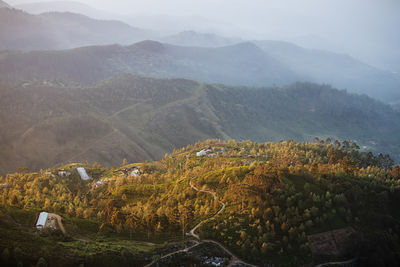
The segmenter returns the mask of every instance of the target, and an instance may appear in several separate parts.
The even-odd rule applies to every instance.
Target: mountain
[[[97,46],[58,51],[52,51],[18,52],[6,51],[0,54],[0,78],[10,80],[55,79],[67,79],[84,83],[93,83],[123,73],[129,73],[159,78],[185,78],[210,83],[221,83],[231,85],[266,86],[275,84],[280,85],[301,81],[307,81],[331,84],[338,88],[345,88],[350,91],[371,96],[387,102],[394,102],[400,100],[400,79],[399,75],[379,70],[354,59],[349,56],[322,51],[305,49],[289,43],[270,41],[259,41],[247,42],[221,47],[192,47],[171,45],[153,41],[144,41],[128,46],[113,45],[107,46]],[[59,17],[59,13],[41,15],[48,17]],[[35,34],[38,42],[49,42],[44,38],[38,38]],[[88,38],[75,34],[74,39]],[[72,14],[64,14],[64,16],[77,16]],[[69,18],[64,22],[68,24],[71,19]],[[125,38],[125,34],[121,33],[121,38]]]
[[[0,122],[2,126],[0,133],[0,169],[4,172],[9,172],[20,166],[26,166],[32,169],[38,169],[59,164],[63,162],[95,161],[108,165],[119,164],[125,158],[132,162],[159,159],[168,151],[202,139],[213,138],[263,141],[279,141],[284,139],[305,140],[311,141],[314,136],[337,138],[341,140],[349,138],[356,140],[363,148],[377,152],[389,153],[396,159],[400,158],[398,151],[400,123],[399,114],[387,106],[366,96],[353,95],[324,86],[306,83],[299,83],[286,87],[254,88],[204,84],[184,79],[157,79],[128,75],[123,75],[89,86],[57,81],[30,82],[15,84],[2,84],[0,92]]]
[[[364,63],[348,55],[335,53],[327,51],[303,48],[290,43],[277,41],[252,41],[267,53],[292,69],[297,74],[310,78],[309,81],[320,83],[328,83],[340,88],[345,88],[357,93],[364,93],[379,99],[386,101],[400,100],[400,82],[399,75],[390,72],[384,71]]]
[[[349,90],[360,94],[364,93],[379,99],[390,102],[400,99],[400,76],[396,73],[385,71],[360,61],[355,58],[345,54],[335,53],[327,51],[314,49],[307,49],[288,42],[267,40],[258,41],[254,40],[249,42],[254,43],[266,53],[288,67],[297,74],[304,80],[320,83],[327,83],[339,88],[345,88]],[[227,38],[213,34],[204,34],[196,32],[188,31],[162,38],[161,41],[176,45],[191,46],[216,47],[235,44],[241,41],[233,38]]]
[[[50,2],[37,2],[27,3],[15,5],[15,8],[20,9],[31,14],[36,14],[36,15],[44,13],[53,12],[58,12],[62,13],[66,12],[84,15],[92,18],[99,19],[104,19],[108,20],[117,17],[116,15],[97,9],[85,4],[73,1],[54,1]]]
[[[243,42],[243,40],[236,38],[228,38],[220,36],[215,34],[207,33],[200,33],[193,31],[185,31],[177,34],[173,35],[166,36],[160,39],[160,41],[165,43],[182,46],[203,47],[216,47],[227,46]]]
[[[133,27],[118,21],[109,21],[95,20],[82,15],[70,13],[60,13],[54,12],[37,15],[32,15],[16,9],[3,9],[0,9],[0,49],[7,50],[35,50],[64,49],[99,44],[113,44],[115,43],[128,44],[142,40],[148,37],[149,32]]]
[[[145,41],[129,46],[118,46],[120,45],[88,47],[62,51],[40,51],[27,53],[17,52],[5,52],[0,55],[0,79],[21,79],[25,80],[40,79],[68,79],[79,82],[88,83],[96,82],[122,73],[130,73],[153,77],[170,78],[185,78],[214,83],[222,83],[234,85],[242,84],[254,86],[261,86],[269,84],[283,84],[301,79],[301,77],[292,72],[289,68],[273,58],[252,43],[243,43],[231,46],[216,48],[184,47],[170,45],[152,41]]]

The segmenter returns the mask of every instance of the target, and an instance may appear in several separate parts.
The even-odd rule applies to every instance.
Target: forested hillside
[[[107,166],[119,164],[125,158],[132,162],[159,159],[168,151],[201,140],[212,138],[264,141],[297,140],[311,141],[316,136],[323,138],[329,137],[341,140],[350,139],[357,140],[362,149],[391,155],[394,159],[399,160],[398,150],[400,122],[399,115],[388,106],[365,96],[354,95],[325,86],[308,83],[299,83],[280,88],[276,87],[254,88],[204,84],[184,79],[155,79],[129,75],[123,75],[89,86],[59,81],[42,81],[13,84],[2,84],[0,92],[0,123],[4,126],[0,130],[0,151],[1,157],[0,168],[3,173],[13,171],[20,167],[28,167],[35,170],[68,162],[99,162]]]
[[[157,242],[179,238],[194,239],[185,234],[199,222],[204,221],[197,231],[201,239],[211,239],[219,242],[244,260],[256,264],[276,264],[280,266],[295,266],[356,257],[360,266],[389,266],[398,261],[399,239],[399,167],[384,159],[359,152],[357,144],[349,141],[342,142],[327,139],[309,143],[297,143],[293,141],[284,141],[277,143],[263,143],[210,140],[185,147],[165,155],[161,161],[126,165],[109,169],[96,164],[92,165],[73,164],[34,173],[23,172],[7,175],[3,180],[1,195],[0,233],[9,237],[0,241],[0,248],[12,254],[7,260],[28,263],[36,262],[40,256],[46,261],[61,266],[73,263],[88,266],[105,266],[110,259],[120,263],[133,258],[138,249],[128,245],[124,240],[128,239]],[[66,239],[29,234],[29,217],[34,222],[33,212],[43,210],[63,215],[68,235]],[[332,254],[330,250],[320,255],[311,248],[310,237],[314,234],[348,227],[352,233],[349,240],[337,240],[339,254]],[[174,258],[152,257],[156,260],[165,260],[168,266],[193,263],[200,264],[204,260],[181,253]],[[84,166],[91,177],[91,181],[82,181],[75,169],[80,166]],[[95,261],[93,246],[101,243],[96,252],[104,250],[103,261]],[[137,255],[133,265],[152,260]],[[58,174],[60,170],[72,172],[70,176],[61,178]],[[76,247],[80,244],[88,252],[85,258]],[[140,170],[139,175],[129,174],[133,168]],[[18,249],[24,251],[16,255],[9,252]],[[202,150],[207,152],[201,156],[195,154]],[[215,200],[210,194],[205,192],[215,192]],[[57,249],[63,252],[61,257]],[[198,242],[204,245],[208,242]]]
[[[274,83],[281,84],[297,81],[300,77],[296,75],[288,68],[266,54],[259,48],[253,44],[247,43],[221,48],[195,48],[174,46],[151,41],[145,41],[129,46],[122,46],[118,45],[106,46],[87,47],[55,52],[51,51],[46,51],[26,53],[10,52],[4,52],[0,54],[0,78],[11,80],[53,79],[66,78],[77,82],[92,83],[111,77],[117,74],[130,73],[159,78],[185,78],[208,82],[215,82],[231,84],[265,85]]]
[[[128,73],[159,78],[183,78],[196,80],[201,82],[220,83],[231,85],[263,86],[284,85],[299,81],[307,81],[330,84],[337,88],[345,88],[351,92],[365,94],[390,103],[400,99],[400,80],[397,75],[374,68],[345,55],[341,55],[327,52],[308,50],[282,42],[248,42],[222,47],[185,47],[172,45],[151,41],[144,41],[130,46],[113,45],[88,47],[59,51],[38,51],[26,53],[8,51],[0,52],[0,79],[11,81],[53,79],[66,79],[87,84],[95,83],[122,73]],[[47,14],[46,17],[59,16],[59,14]],[[75,16],[70,13],[62,16]]]

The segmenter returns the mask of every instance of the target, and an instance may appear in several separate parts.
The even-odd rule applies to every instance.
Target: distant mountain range
[[[144,41],[130,46],[122,46],[118,45],[87,47],[61,51],[19,52],[6,52],[0,53],[0,78],[11,80],[56,79],[65,79],[88,84],[123,73],[130,73],[159,78],[185,78],[214,83],[224,83],[232,85],[245,85],[260,86],[268,84],[283,84],[296,81],[302,78],[277,60],[273,58],[252,43],[243,43],[231,46],[216,48],[184,47],[165,44],[153,41]]]
[[[71,13],[60,13],[56,12],[46,13],[39,15],[32,15],[16,9],[0,8],[0,49],[7,50],[45,50],[64,49],[92,45],[120,43],[121,44],[130,44],[151,37],[151,32],[132,27],[127,24],[117,21],[105,21],[92,19],[83,15]]]
[[[129,46],[120,45],[87,47],[61,51],[13,52],[0,52],[0,78],[9,80],[58,79],[65,79],[88,84],[123,73],[129,73],[159,78],[186,78],[211,83],[222,83],[230,85],[265,86],[276,84],[281,85],[301,81],[307,81],[330,84],[339,88],[345,88],[351,92],[364,93],[387,102],[400,100],[400,80],[396,74],[385,72],[358,61],[350,56],[322,51],[305,49],[289,43],[272,41],[257,41],[241,43],[222,47],[187,47],[165,44],[153,41],[145,41]],[[66,16],[76,16],[71,14],[62,14]],[[53,14],[59,19],[59,13]]]
[[[85,4],[79,2],[71,1],[48,1],[44,2],[34,2],[15,5],[15,8],[20,9],[31,14],[36,14],[36,15],[44,13],[53,12],[59,12],[63,13],[67,12],[85,15],[86,16],[97,19],[104,19],[108,20],[113,18],[116,19],[117,15],[101,10],[97,9]]]
[[[0,169],[4,172],[10,172],[21,166],[27,166],[33,169],[45,168],[64,162],[96,161],[108,165],[117,165],[126,157],[130,162],[158,159],[165,153],[175,148],[208,138],[237,139],[250,139],[256,141],[277,141],[286,139],[305,140],[311,141],[314,136],[356,140],[364,149],[379,152],[391,153],[394,158],[399,159],[399,145],[400,115],[390,107],[365,96],[353,95],[324,86],[307,83],[297,83],[287,87],[253,88],[205,84],[183,79],[157,79],[128,75],[123,75],[89,86],[70,83],[42,81],[0,85],[0,159]]]
[[[344,88],[350,91],[362,94],[364,93],[379,99],[390,102],[396,100],[400,100],[400,75],[379,69],[364,63],[348,55],[313,49],[306,49],[290,43],[277,41],[252,41],[259,47],[286,66],[289,66],[292,71],[304,77],[309,77],[308,81],[331,84],[338,88]]]

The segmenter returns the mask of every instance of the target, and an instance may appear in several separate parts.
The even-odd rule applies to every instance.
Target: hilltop
[[[225,267],[233,258],[226,251],[252,264],[274,264],[278,266],[294,266],[355,258],[362,267],[367,263],[383,263],[391,266],[399,260],[398,224],[400,215],[398,211],[400,168],[380,158],[358,151],[357,144],[350,141],[341,142],[328,140],[311,143],[297,143],[293,141],[284,141],[277,143],[263,143],[209,140],[184,147],[164,156],[161,161],[129,164],[107,169],[99,165],[71,164],[34,173],[22,172],[9,175],[2,181],[0,224],[0,233],[8,239],[0,239],[0,250],[8,250],[10,262],[23,262],[28,265],[37,262],[40,257],[46,262],[60,266],[78,265],[93,266],[105,266],[110,262],[122,266],[131,260],[131,265],[138,266],[157,261],[168,266],[183,264],[204,264],[212,257],[218,257]],[[68,237],[62,237],[50,232],[39,235],[31,233],[36,211],[40,209],[62,215]],[[85,167],[91,178],[88,182],[80,180],[76,167]],[[182,245],[173,245],[177,239],[183,240],[191,253],[184,252]],[[333,233],[341,238],[334,241],[327,237]],[[315,237],[328,238],[324,241],[314,242]],[[68,171],[70,176],[60,176],[60,171]],[[149,240],[158,244],[146,244]],[[226,246],[222,252],[219,245]],[[214,245],[204,240],[213,240]],[[16,253],[17,248],[24,252]]]

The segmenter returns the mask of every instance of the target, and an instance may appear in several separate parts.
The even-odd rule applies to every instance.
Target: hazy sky
[[[159,15],[182,16],[199,16],[210,20],[217,21],[231,25],[230,35],[237,33],[245,38],[268,39],[280,39],[294,41],[308,47],[317,47],[350,53],[359,57],[372,57],[382,50],[396,50],[400,41],[400,0],[113,0],[109,1],[99,0],[76,0],[80,2],[113,13],[128,15]],[[11,4],[34,2],[27,0],[4,0]],[[389,55],[387,60],[391,60]]]

